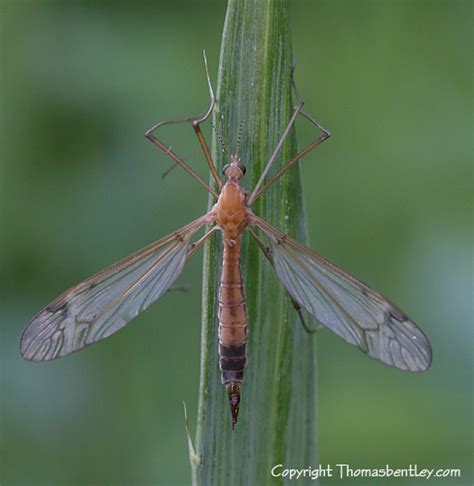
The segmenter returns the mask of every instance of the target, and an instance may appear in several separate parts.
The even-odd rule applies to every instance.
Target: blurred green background
[[[191,482],[181,403],[185,399],[194,431],[199,379],[201,256],[195,257],[179,281],[191,285],[191,292],[169,294],[114,337],[60,361],[43,364],[25,363],[18,354],[18,337],[29,319],[62,291],[105,266],[192,220],[206,210],[206,192],[178,168],[163,181],[160,176],[170,162],[143,137],[143,131],[156,121],[200,112],[208,105],[201,51],[206,48],[215,84],[225,2],[37,1],[2,1],[1,16],[1,213],[0,292],[1,433],[0,484],[5,485],[185,485]],[[319,447],[321,464],[348,463],[355,467],[397,467],[462,468],[461,479],[430,480],[429,484],[472,484],[472,147],[472,1],[291,1],[291,22],[297,81],[308,108],[334,135],[302,163],[312,247],[388,295],[422,326],[433,344],[434,363],[426,374],[408,374],[380,365],[326,331],[318,335],[319,375]],[[205,174],[204,160],[189,127],[165,132],[174,149]],[[312,136],[311,129],[301,122],[297,133],[301,144]],[[322,484],[367,484],[363,481],[331,479]],[[425,480],[398,480],[370,484],[418,484]]]

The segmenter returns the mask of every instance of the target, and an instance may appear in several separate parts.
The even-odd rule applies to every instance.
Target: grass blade
[[[242,270],[248,306],[249,328],[248,352],[249,360],[243,385],[239,422],[233,432],[225,389],[220,380],[217,338],[217,296],[222,255],[221,237],[214,238],[205,251],[204,267],[201,375],[196,444],[196,455],[192,457],[193,485],[214,485],[271,484],[277,480],[271,476],[271,467],[280,464],[303,467],[316,464],[316,393],[315,338],[305,333],[283,288],[260,250],[247,233],[243,241]],[[218,101],[214,116],[214,123],[231,153],[235,152],[239,130],[242,123],[240,157],[247,170],[243,183],[248,191],[254,186],[291,115],[291,76],[292,56],[288,17],[288,2],[284,0],[230,0],[226,16],[220,58],[217,95]],[[278,182],[255,203],[254,212],[301,241],[306,240],[305,213],[302,198],[300,170],[296,167]],[[293,130],[272,170],[272,174],[296,152],[296,138]],[[213,154],[220,172],[229,159],[228,154],[223,152],[219,141],[213,138]]]

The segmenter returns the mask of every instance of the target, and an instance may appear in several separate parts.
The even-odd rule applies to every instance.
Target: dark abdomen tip
[[[233,430],[237,422],[238,418],[240,399],[240,383],[236,382],[226,384],[226,386],[228,397],[232,418],[232,428]]]

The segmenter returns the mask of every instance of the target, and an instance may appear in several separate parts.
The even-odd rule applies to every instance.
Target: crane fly
[[[324,326],[371,357],[396,368],[415,372],[425,370],[431,365],[431,346],[419,327],[397,307],[381,294],[282,232],[252,212],[252,205],[272,184],[307,154],[330,136],[330,132],[302,110],[303,102],[293,82],[297,104],[283,133],[253,191],[249,195],[239,183],[246,170],[236,150],[223,170],[224,182],[219,175],[200,127],[212,114],[216,101],[211,84],[206,60],[204,56],[211,105],[202,117],[160,122],[145,132],[145,136],[191,175],[194,179],[218,200],[208,213],[156,242],[116,263],[63,293],[32,319],[21,336],[20,348],[23,358],[33,361],[46,361],[65,356],[115,333],[170,289],[187,262],[214,232],[222,231],[224,249],[218,301],[219,329],[218,333],[221,377],[227,391],[233,428],[237,422],[241,387],[247,362],[246,342],[248,333],[246,303],[240,265],[242,233],[247,230],[262,250],[287,292],[306,329],[302,313],[303,308]],[[208,184],[180,157],[153,134],[163,125],[183,122],[192,124],[217,187],[217,192]],[[304,117],[323,133],[300,151],[266,182],[267,176],[298,115]],[[202,237],[196,239],[197,232],[206,226],[207,230]]]

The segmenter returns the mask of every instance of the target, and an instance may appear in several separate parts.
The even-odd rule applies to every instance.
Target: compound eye
[[[226,164],[226,166],[225,164],[222,170],[223,175],[225,175],[226,170],[230,167],[230,164]]]
[[[245,175],[246,171],[246,167],[244,165],[240,164],[238,165],[240,166],[238,166],[240,170],[241,170],[243,175]]]

